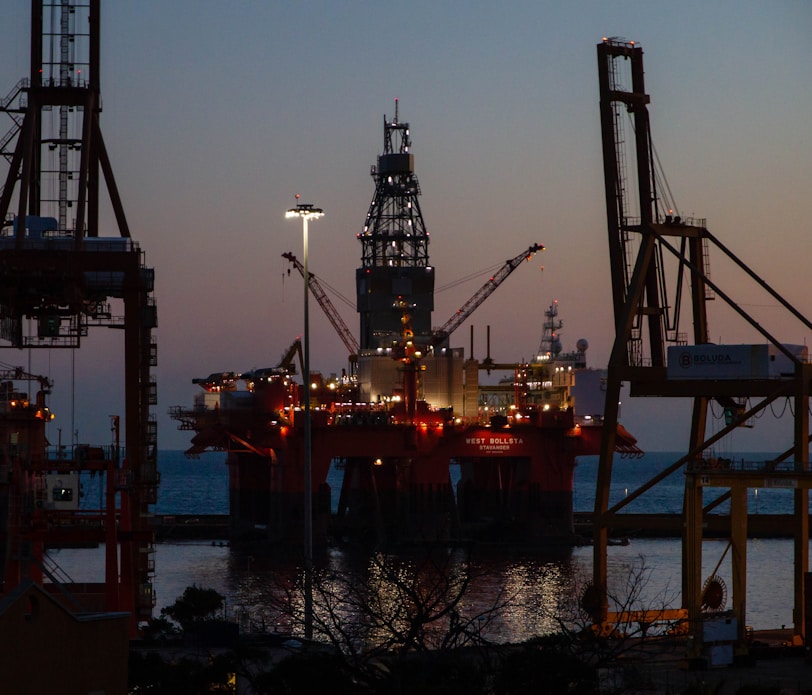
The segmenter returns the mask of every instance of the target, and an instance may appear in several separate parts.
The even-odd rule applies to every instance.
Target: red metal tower
[[[97,541],[115,545],[109,551],[104,608],[131,611],[133,628],[151,615],[154,599],[151,586],[153,533],[148,522],[148,506],[155,501],[157,486],[157,426],[149,406],[157,403],[156,386],[149,369],[158,362],[152,331],[157,325],[153,270],[145,266],[142,250],[132,239],[100,127],[100,0],[74,0],[60,3],[32,0],[30,78],[19,81],[7,98],[0,102],[0,110],[11,118],[12,128],[0,143],[9,166],[0,198],[0,338],[11,347],[34,349],[78,348],[91,327],[121,328],[124,334],[125,410],[124,423],[126,459],[120,460],[114,451],[104,452],[100,471],[108,473],[113,512],[95,523]],[[75,452],[57,463],[44,456],[19,458],[14,462],[42,481],[49,471],[89,470],[87,460]],[[104,182],[117,227],[112,236],[100,228],[100,187]],[[27,493],[36,504],[43,487],[35,484]],[[7,461],[15,457],[7,441],[3,442]],[[116,306],[123,306],[123,316],[113,314]],[[2,591],[11,589],[8,577]]]

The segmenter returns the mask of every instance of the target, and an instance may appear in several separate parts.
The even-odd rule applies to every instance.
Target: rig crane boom
[[[359,344],[328,297],[316,276],[309,272],[308,285],[310,290],[338,334],[341,340],[351,355],[357,355],[359,351]],[[290,251],[281,255],[295,266],[304,278],[304,268],[298,259]]]
[[[445,340],[472,314],[523,261],[528,260],[537,252],[546,249],[542,244],[534,244],[526,250],[515,257],[506,261],[502,268],[487,281],[444,325],[433,331],[432,345],[437,346]]]
[[[46,376],[30,374],[21,367],[7,367],[0,364],[0,382],[17,381],[35,381],[39,382],[41,388],[44,392],[49,394],[54,383]]]

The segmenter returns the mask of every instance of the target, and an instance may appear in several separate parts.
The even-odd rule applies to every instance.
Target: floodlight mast
[[[304,372],[303,376],[304,396],[304,469],[303,473],[304,519],[305,609],[305,639],[311,639],[313,631],[312,577],[313,569],[312,489],[312,445],[311,422],[310,348],[309,331],[309,312],[308,301],[309,297],[308,244],[308,221],[319,219],[324,215],[322,208],[315,208],[312,204],[298,203],[296,207],[286,211],[286,218],[300,218],[302,222],[303,238],[304,315]],[[297,202],[301,197],[296,193]]]

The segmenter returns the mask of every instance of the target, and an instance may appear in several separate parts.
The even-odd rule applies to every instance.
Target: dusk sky
[[[375,188],[368,171],[383,147],[383,116],[394,116],[394,99],[399,98],[401,121],[409,122],[438,289],[476,272],[475,280],[436,294],[433,324],[439,326],[504,262],[537,241],[548,249],[517,269],[452,338],[452,345],[468,348],[470,322],[475,326],[474,357],[484,358],[486,326],[491,326],[491,354],[497,362],[530,359],[539,346],[545,307],[558,299],[565,351],[586,337],[590,366],[605,367],[613,337],[598,100],[596,45],[605,36],[633,40],[643,46],[654,145],[682,215],[706,218],[710,230],[805,315],[812,316],[809,279],[812,244],[812,4],[806,0],[518,2],[301,2],[200,0],[102,2],[102,130],[133,235],[156,272],[159,448],[185,449],[190,439],[166,414],[171,405],[192,405],[195,377],[274,365],[303,328],[302,281],[280,254],[302,255],[301,224],[284,218],[296,195],[324,209],[325,217],[310,226],[310,270],[352,301],[361,248],[357,239]],[[1,361],[50,374],[55,382],[51,441],[78,429],[80,441],[110,442],[108,414],[123,414],[123,335],[97,329],[79,351],[25,353],[5,348]],[[682,405],[625,399],[622,420],[648,450],[684,449],[690,420]],[[711,277],[786,343],[809,343],[810,335],[749,282],[711,256]],[[0,95],[28,74],[30,1],[5,0],[0,8]],[[312,368],[330,375],[346,366],[346,351],[316,303],[311,301]],[[733,441],[740,450],[778,450],[790,445],[791,417],[776,427],[770,413]],[[718,343],[765,342],[718,302],[710,306],[711,334]],[[358,330],[356,309],[330,296],[349,327]],[[118,235],[108,215],[105,236]]]

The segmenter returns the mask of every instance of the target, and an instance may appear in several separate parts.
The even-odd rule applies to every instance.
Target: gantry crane
[[[0,339],[10,347],[34,349],[78,348],[91,327],[123,328],[126,470],[120,471],[121,495],[128,495],[120,517],[120,587],[108,593],[107,610],[130,612],[133,634],[139,622],[150,618],[155,601],[152,586],[154,532],[149,507],[157,498],[157,422],[149,407],[157,403],[157,387],[150,368],[157,364],[157,350],[152,331],[157,325],[153,269],[145,267],[143,252],[132,238],[101,130],[100,0],[67,0],[61,3],[32,0],[30,77],[19,82],[6,99],[0,100],[0,112],[11,118],[12,128],[0,141],[0,153],[10,165],[0,194]],[[117,229],[106,235],[100,224],[101,186],[105,185]],[[110,299],[123,303],[123,316],[112,316]]]
[[[643,53],[641,46],[619,39],[604,39],[597,47],[608,238],[615,326],[615,339],[608,366],[604,423],[595,501],[593,579],[586,605],[598,622],[607,620],[607,530],[626,528],[620,510],[675,471],[683,469],[686,475],[681,598],[698,646],[702,643],[702,607],[708,605],[702,583],[701,550],[703,515],[730,499],[730,540],[733,551],[733,611],[738,621],[738,639],[744,645],[746,576],[747,487],[763,487],[766,474],[794,489],[795,583],[794,628],[797,639],[804,638],[804,574],[808,567],[808,490],[812,483],[809,467],[809,397],[812,390],[812,366],[803,352],[784,345],[709,277],[708,249],[719,251],[781,307],[808,330],[812,324],[708,231],[704,219],[683,219],[675,205],[665,203],[669,189],[657,172],[644,84]],[[693,404],[687,453],[610,509],[609,500],[621,383],[630,382],[630,396],[689,397]],[[724,378],[702,377],[701,373],[676,374],[673,367],[687,365],[710,344],[706,301],[717,297],[788,365],[782,374]],[[756,468],[741,471],[713,469],[706,460],[711,446],[780,398],[793,400],[794,442],[779,457]],[[710,400],[740,405],[717,434],[706,436]],[[682,294],[689,295],[693,340],[679,330]],[[635,162],[637,191],[627,191],[627,162]],[[729,488],[703,507],[703,489]],[[633,200],[640,200],[637,214],[631,209]],[[761,399],[747,410],[748,399]],[[713,587],[712,575],[704,585]]]

